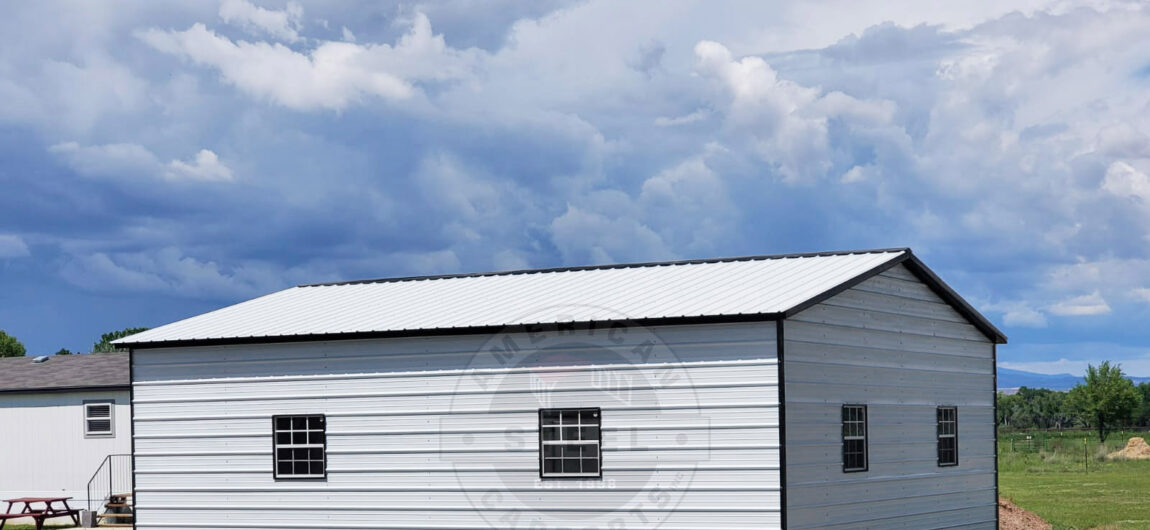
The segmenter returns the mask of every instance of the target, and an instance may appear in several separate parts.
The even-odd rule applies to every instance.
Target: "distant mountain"
[[[998,367],[998,389],[1010,393],[1018,388],[1023,386],[1031,388],[1044,388],[1053,390],[1066,391],[1083,382],[1084,378],[1067,374],[1043,374]],[[1143,382],[1150,382],[1150,377],[1131,377],[1130,379],[1136,384]]]

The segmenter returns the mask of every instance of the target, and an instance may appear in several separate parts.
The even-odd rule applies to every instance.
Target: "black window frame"
[[[602,480],[603,474],[603,417],[601,408],[595,407],[578,407],[566,408],[556,407],[554,408],[539,408],[538,413],[538,448],[539,476],[541,480]],[[583,424],[581,418],[577,425],[580,431],[580,442],[588,441],[583,438],[582,429],[596,425],[598,437],[595,441],[597,449],[597,474],[583,473],[546,472],[545,461],[545,446],[554,444],[548,444],[544,442],[565,441],[570,440],[544,440],[544,414],[553,412],[558,412],[561,418],[563,413],[592,413],[598,420],[597,424]],[[562,433],[562,423],[558,430]]]
[[[279,481],[322,481],[327,479],[327,430],[326,414],[283,414],[272,416],[272,468],[274,480]],[[297,474],[293,472],[289,474],[280,474],[280,450],[307,450],[316,449],[315,445],[322,445],[318,448],[322,451],[322,474]],[[309,423],[312,418],[319,418],[321,424],[322,442],[318,444],[306,442],[302,444],[291,443],[284,444],[292,447],[281,447],[278,434],[285,432],[292,436],[300,430],[294,427],[294,422],[298,417]],[[286,419],[293,423],[286,431],[277,427],[280,419]],[[305,434],[309,434],[316,431],[308,423],[302,430]],[[308,458],[309,462],[315,460]],[[296,447],[301,445],[305,447]]]
[[[840,431],[842,447],[842,468],[844,473],[853,473],[869,471],[869,411],[866,404],[843,404],[841,410],[841,424]],[[862,466],[848,467],[848,441],[856,441],[861,439],[862,445],[861,453],[857,451],[850,452],[851,455],[861,454],[862,460]],[[860,410],[862,414],[861,424],[862,428],[861,438],[856,434],[852,434],[848,439],[848,422],[852,425],[859,424],[860,420],[854,419],[848,420],[848,410]]]
[[[958,410],[958,406],[940,406],[936,408],[936,426],[938,467],[954,467],[959,465],[959,443]],[[953,439],[953,447],[944,449],[943,444],[944,439]],[[943,432],[945,424],[950,424],[953,428],[953,432]],[[944,452],[952,452],[952,460],[944,460]],[[953,414],[950,419],[944,418],[944,411],[948,411]]]

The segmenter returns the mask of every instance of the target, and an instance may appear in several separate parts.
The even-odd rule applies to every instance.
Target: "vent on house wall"
[[[84,405],[85,417],[85,434],[91,436],[109,436],[114,435],[113,426],[112,407],[112,403],[87,403]]]

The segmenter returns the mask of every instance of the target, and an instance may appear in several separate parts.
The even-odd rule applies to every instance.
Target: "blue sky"
[[[802,251],[909,246],[1013,339],[999,351],[1002,366],[1051,373],[1080,373],[1087,362],[1114,359],[1136,376],[1150,372],[1150,166],[1150,8],[1138,2],[1010,0],[928,3],[918,1],[726,2],[288,2],[23,2],[10,6],[0,25],[0,328],[20,338],[34,354],[87,349],[104,330],[158,325],[298,283],[386,276]]]

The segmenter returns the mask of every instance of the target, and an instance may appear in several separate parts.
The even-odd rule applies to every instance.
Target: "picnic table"
[[[10,519],[29,518],[33,519],[38,530],[43,528],[44,521],[51,518],[64,517],[70,517],[75,525],[80,525],[79,510],[71,509],[67,502],[71,497],[22,497],[24,498],[8,499],[4,500],[8,505],[6,512],[0,515],[0,530],[4,527],[6,521]],[[13,508],[20,504],[24,505],[19,512],[13,512]],[[35,507],[39,504],[43,504],[43,507]]]

